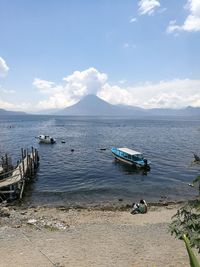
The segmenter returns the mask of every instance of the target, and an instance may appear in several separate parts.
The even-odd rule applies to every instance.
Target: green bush
[[[193,201],[189,201],[187,204],[177,211],[177,212],[172,218],[172,222],[169,227],[172,235],[174,234],[176,238],[183,239],[184,234],[186,235],[190,242],[191,246],[197,248],[199,253],[200,253],[200,200],[198,199]]]

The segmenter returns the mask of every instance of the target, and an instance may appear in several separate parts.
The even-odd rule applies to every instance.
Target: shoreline
[[[60,204],[51,203],[47,204],[36,204],[34,203],[16,200],[16,201],[11,202],[7,202],[4,206],[9,207],[20,208],[24,209],[35,208],[51,208],[67,210],[73,209],[76,210],[86,210],[113,211],[129,211],[132,207],[133,202],[131,204],[127,202],[119,201],[118,203],[108,202],[109,203],[89,204]],[[157,207],[163,207],[170,206],[172,207],[178,205],[183,205],[187,203],[188,201],[192,201],[195,199],[190,199],[188,200],[168,201],[148,202],[147,201],[148,208]],[[1,208],[1,203],[0,206]]]
[[[168,228],[171,218],[184,203],[172,203],[168,205],[158,203],[155,205],[149,205],[148,213],[132,215],[128,207],[124,210],[80,209],[68,208],[64,207],[30,206],[25,205],[17,206],[11,205],[0,208],[0,245],[1,243],[0,257],[5,260],[0,262],[0,267],[10,267],[15,266],[26,267],[31,266],[84,267],[98,267],[102,266],[107,267],[142,267],[146,266],[167,267],[184,267],[189,266],[189,259],[183,242],[170,235]]]

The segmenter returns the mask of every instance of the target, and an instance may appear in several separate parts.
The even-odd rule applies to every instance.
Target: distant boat
[[[40,135],[37,137],[39,141],[39,143],[49,144],[53,144],[56,143],[56,139],[55,139],[52,137],[48,135]]]
[[[145,169],[150,170],[150,162],[146,159],[143,156],[143,154],[137,151],[127,148],[112,148],[111,151],[114,156],[116,159],[121,161],[125,163],[138,168],[142,168]]]

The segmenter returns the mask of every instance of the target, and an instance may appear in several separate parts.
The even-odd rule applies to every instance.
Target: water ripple
[[[7,153],[13,156],[14,161],[19,160],[21,147],[25,148],[34,146],[38,148],[40,156],[40,165],[35,183],[31,184],[27,192],[27,198],[34,202],[58,202],[62,204],[68,202],[75,202],[96,203],[108,201],[114,202],[121,198],[128,201],[136,201],[143,197],[150,201],[158,201],[163,195],[172,200],[176,200],[195,196],[196,191],[187,186],[199,173],[198,168],[192,168],[190,164],[193,156],[193,152],[200,153],[200,145],[199,130],[200,120],[195,119],[175,118],[164,119],[152,118],[140,120],[127,118],[112,118],[48,116],[18,116],[12,117],[0,118],[0,136],[1,140],[0,149],[0,154]],[[141,151],[152,163],[151,171],[146,174],[114,161],[110,151],[112,146],[128,147]],[[42,133],[51,135],[57,139],[57,145],[39,145],[35,137]],[[65,144],[60,142],[65,139]]]

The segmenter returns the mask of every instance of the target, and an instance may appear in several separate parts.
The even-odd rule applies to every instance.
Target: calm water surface
[[[187,185],[200,173],[198,167],[190,166],[193,158],[193,152],[200,153],[200,118],[144,118],[136,119],[132,118],[90,117],[38,116],[28,116],[10,116],[0,117],[0,154],[8,153],[12,156],[14,164],[20,157],[20,147],[27,148],[35,147],[39,150],[40,160],[40,165],[35,182],[29,185],[26,191],[26,200],[36,204],[85,205],[108,203],[119,203],[119,199],[123,199],[123,203],[137,201],[141,198],[145,198],[149,202],[163,200],[181,200],[194,197],[198,192]],[[152,162],[151,171],[146,174],[134,170],[130,167],[115,161],[110,151],[112,146],[121,147],[128,147],[142,152]],[[41,134],[47,134],[56,138],[57,143],[53,145],[38,144],[35,137]],[[102,152],[100,148],[107,148]],[[65,144],[60,142],[65,139]],[[70,152],[73,147],[74,152]]]

